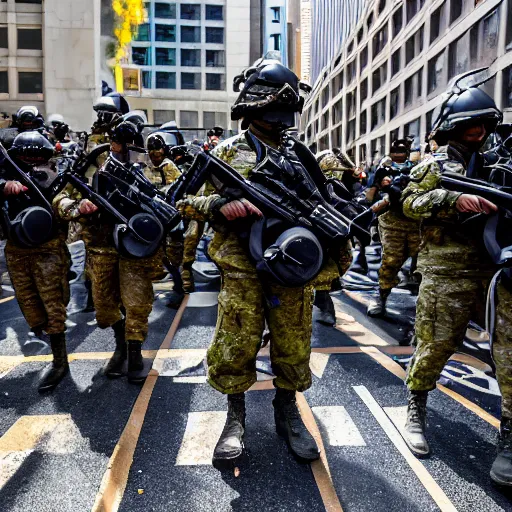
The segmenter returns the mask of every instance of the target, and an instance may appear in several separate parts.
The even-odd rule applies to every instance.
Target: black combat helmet
[[[442,103],[433,111],[431,132],[428,138],[435,140],[437,144],[442,145],[446,144],[456,130],[462,126],[468,126],[483,123],[486,129],[487,135],[491,134],[504,117],[491,97],[478,87],[492,78],[487,67],[477,70],[461,74],[453,79],[449,86]]]
[[[20,132],[27,131],[38,130],[44,128],[44,121],[43,117],[39,112],[37,108],[33,106],[25,106],[20,108],[16,114],[16,124]]]
[[[29,165],[34,166],[42,165],[48,162],[54,155],[54,148],[50,141],[39,132],[37,131],[28,131],[20,134],[15,138],[9,154],[13,157],[20,160]]]
[[[272,60],[263,60],[256,66],[250,67],[234,79],[234,91],[241,93],[232,108],[231,120],[244,120],[242,128],[247,128],[251,120],[260,120],[277,125],[283,129],[292,128],[295,124],[295,114],[302,112],[305,98],[301,96],[300,91],[310,92],[310,87],[301,83],[298,77],[293,72],[278,61]]]
[[[112,142],[114,142],[125,145],[137,145],[140,137],[139,131],[137,127],[132,123],[128,121],[124,121],[119,124],[113,129],[111,138]]]
[[[120,93],[110,93],[100,98],[94,103],[93,108],[97,113],[99,122],[103,125],[110,125],[119,121],[120,117],[126,114],[130,111],[129,105],[125,98]]]

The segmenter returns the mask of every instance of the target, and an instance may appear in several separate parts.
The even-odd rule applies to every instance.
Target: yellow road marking
[[[305,425],[315,440],[320,450],[321,454],[320,459],[311,463],[312,471],[324,505],[327,512],[342,512],[342,507],[333,484],[325,449],[321,435],[316,421],[307,401],[302,393],[297,393],[297,403],[300,413]]]
[[[5,297],[7,298],[0,299],[0,304],[2,304],[12,300],[15,299],[15,296],[11,296],[9,297]]]
[[[134,406],[124,430],[114,450],[103,478],[91,512],[114,512],[118,510],[125,491],[131,466],[133,462],[134,453],[139,439],[145,417],[158,376],[156,371],[152,370],[147,378]],[[163,342],[161,348],[169,349],[187,305],[188,299],[188,294],[183,301]]]
[[[368,408],[380,425],[381,427],[411,468],[425,488],[434,500],[442,512],[457,512],[456,508],[422,463],[413,455],[400,434],[389,418],[365,386],[353,386],[355,391]]]

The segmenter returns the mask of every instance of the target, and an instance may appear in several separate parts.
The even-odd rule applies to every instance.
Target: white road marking
[[[176,466],[211,465],[214,448],[222,432],[226,419],[227,413],[223,411],[207,411],[205,412],[192,412],[188,414],[188,419],[182,443],[177,456]]]
[[[403,433],[406,421],[407,415],[407,406],[400,406],[398,407],[387,407],[383,408],[383,409],[400,433]]]
[[[367,446],[360,432],[344,406],[323,406],[321,407],[312,407],[312,411],[320,427],[321,431],[324,431],[327,436],[329,446]]]
[[[310,358],[310,368],[312,372],[316,377],[320,379],[322,378],[327,365],[329,361],[329,354],[320,353],[312,352]]]
[[[189,301],[187,305],[188,308],[192,308],[209,307],[216,306],[218,303],[218,292],[195,292],[190,295]]]
[[[437,504],[442,512],[457,512],[456,508],[422,463],[414,456],[407,446],[404,440],[389,418],[365,386],[353,386],[354,390],[365,404],[378,422],[388,437],[390,439],[414,472],[422,484]]]

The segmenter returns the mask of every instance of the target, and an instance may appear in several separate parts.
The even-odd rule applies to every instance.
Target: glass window
[[[38,28],[39,29],[23,29],[19,28],[17,31],[18,37],[18,49],[41,50],[42,48],[42,30]]]
[[[201,73],[181,73],[181,89],[189,90],[193,89],[196,90],[201,89]]]
[[[203,128],[210,129],[216,126],[225,128],[227,125],[227,116],[225,112],[208,112],[204,111],[203,114]]]
[[[181,4],[181,19],[186,20],[201,20],[201,4]]]
[[[403,23],[403,9],[401,5],[400,8],[394,13],[393,18],[393,34],[394,38],[402,29]]]
[[[361,50],[360,57],[360,71],[363,71],[366,67],[368,63],[368,47],[366,46]]]
[[[156,89],[176,89],[176,73],[172,72],[166,72],[156,71]]]
[[[0,48],[8,48],[8,29],[5,25],[5,27],[0,27]]]
[[[401,53],[400,55],[401,50],[399,49],[392,54],[391,63],[391,75],[392,77],[396,75],[400,70]]]
[[[150,25],[148,24],[143,24],[138,27],[137,32],[134,38],[135,41],[146,42],[151,40],[150,33]]]
[[[360,135],[363,135],[367,133],[367,112],[365,109],[360,115]]]
[[[151,65],[151,48],[147,47],[132,47],[132,60],[133,64],[143,66],[147,66]]]
[[[279,7],[271,7],[272,15],[272,22],[275,23],[280,23],[281,21],[281,8]]]
[[[360,89],[360,101],[361,103],[367,99],[368,95],[368,79],[366,78],[361,82]]]
[[[506,108],[512,108],[512,65],[503,70],[503,106]]]
[[[463,36],[449,45],[448,62],[449,79],[469,70],[469,51],[470,41],[469,37],[470,33],[469,31]]]
[[[388,38],[388,33],[387,24],[373,37],[373,57],[377,56],[384,48],[387,42]]]
[[[444,14],[445,4],[444,2],[439,8],[434,11],[431,17],[430,28],[430,43],[434,42],[439,36],[441,32],[441,23],[444,18]]]
[[[150,71],[142,71],[142,87],[146,89],[152,89],[152,72]]]
[[[221,21],[224,19],[223,10],[223,6],[211,5],[206,5],[206,20],[210,20]]]
[[[428,89],[429,93],[435,91],[442,83],[443,79],[443,75],[445,56],[445,52],[443,51],[437,56],[430,60],[428,66]]]
[[[15,0],[15,3],[20,3],[37,4],[42,4],[42,0]],[[6,0],[1,0],[4,1]]]
[[[18,72],[19,86],[19,94],[43,94],[43,76],[42,72]]]
[[[206,67],[225,67],[225,52],[222,50],[206,50]]]
[[[176,27],[177,26],[173,25],[155,24],[155,40],[161,42],[176,42]]]
[[[413,147],[419,147],[420,143],[420,118],[419,118],[405,125],[404,130],[404,134],[406,137],[410,136],[414,137]]]
[[[181,49],[181,66],[190,67],[201,67],[201,51],[193,49]]]
[[[224,28],[212,27],[206,27],[206,43],[223,44],[224,44]]]
[[[218,74],[206,73],[206,90],[226,90],[225,80],[225,76],[222,74]]]
[[[463,0],[451,0],[450,7],[450,24],[452,23],[461,16],[463,7]]]
[[[180,111],[180,128],[197,128],[199,123],[198,118],[198,111]]]
[[[171,3],[155,2],[155,17],[157,18],[172,19],[176,19],[176,4]]]
[[[400,88],[398,87],[391,92],[390,99],[390,119],[392,119],[397,116],[399,110],[400,104]]]
[[[405,81],[404,88],[404,101],[406,106],[410,105],[412,103],[413,99],[413,77],[411,76]]]
[[[8,71],[4,70],[6,71],[0,71],[0,93],[7,94],[9,93],[8,75]]]
[[[192,43],[201,42],[201,27],[185,26],[181,26],[181,42]]]
[[[175,112],[174,110],[154,110],[153,113],[153,120],[154,124],[161,125],[171,121],[174,121],[176,117]]]
[[[176,66],[176,49],[172,48],[155,48],[156,58],[156,65],[161,66]]]

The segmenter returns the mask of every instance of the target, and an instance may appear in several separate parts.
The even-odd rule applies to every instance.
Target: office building
[[[439,105],[450,79],[467,70],[489,66],[493,78],[485,87],[505,114],[505,121],[512,122],[512,0],[436,0],[429,2],[422,0],[409,0],[397,2],[389,0],[371,0],[364,15],[316,82],[313,93],[307,102],[302,121],[304,139],[312,148],[319,150],[336,147],[346,150],[359,162],[368,162],[386,153],[392,139],[409,135],[415,135],[415,146],[419,146],[430,129],[433,110]]]
[[[63,115],[74,129],[84,130],[89,128],[93,116],[92,104],[99,92],[101,83],[98,79],[99,67],[99,47],[100,5],[99,0],[27,0],[23,2],[16,0],[5,0],[0,3],[0,111],[11,115],[24,105],[35,105],[45,116],[57,112]]]

